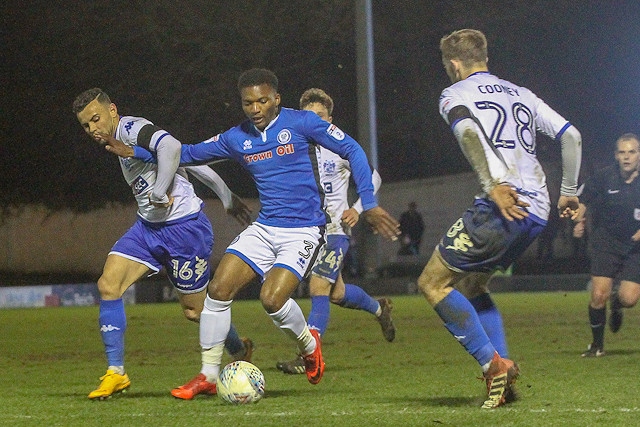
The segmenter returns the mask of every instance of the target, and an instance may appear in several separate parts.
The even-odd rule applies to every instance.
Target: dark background
[[[355,9],[352,1],[204,1],[97,1],[88,2],[6,0],[0,7],[0,88],[0,168],[0,209],[27,203],[41,203],[53,209],[90,210],[109,202],[133,200],[115,159],[90,141],[71,112],[72,101],[81,91],[97,85],[109,93],[122,114],[144,116],[185,142],[197,142],[237,124],[243,117],[235,84],[241,71],[256,66],[270,68],[280,77],[283,105],[296,108],[301,92],[310,87],[323,87],[335,100],[334,122],[356,138]],[[385,183],[461,172],[470,169],[437,110],[438,95],[449,83],[443,70],[438,49],[439,38],[456,29],[471,27],[484,31],[489,41],[490,70],[503,78],[528,87],[582,131],[584,146],[583,172],[613,159],[613,140],[623,132],[638,132],[640,64],[640,1],[391,1],[373,0],[379,169]],[[237,166],[227,162],[214,166],[235,191],[246,198],[256,194],[250,178]],[[556,143],[540,138],[539,155],[544,162],[560,154]]]

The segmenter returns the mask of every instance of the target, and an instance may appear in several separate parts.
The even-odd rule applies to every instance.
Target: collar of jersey
[[[486,74],[490,74],[490,72],[488,71],[478,71],[473,73],[468,76],[469,77],[477,75]]]
[[[261,136],[262,142],[266,142],[267,138],[267,130],[271,128],[276,122],[278,119],[281,113],[277,113],[279,114],[267,125],[263,131],[260,131],[252,122],[253,129]]]

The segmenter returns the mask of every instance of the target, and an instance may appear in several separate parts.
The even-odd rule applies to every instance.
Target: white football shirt
[[[337,154],[323,147],[318,146],[319,175],[325,194],[325,210],[332,220],[326,224],[326,235],[350,235],[350,229],[346,226],[343,227],[341,219],[343,212],[349,208],[348,197],[348,192],[351,173],[351,169],[349,161],[344,159]],[[376,194],[381,184],[381,180],[376,171],[372,176],[372,181],[374,188],[374,194]],[[361,214],[363,209],[359,198],[352,206]]]
[[[536,156],[536,131],[558,140],[570,123],[527,88],[521,87],[486,72],[478,72],[461,81],[455,83],[442,92],[439,103],[440,114],[453,129],[457,123],[449,123],[448,113],[456,106],[466,106],[476,119],[477,124],[483,129],[484,133],[481,137],[492,177],[497,180],[508,183],[515,188],[522,200],[530,204],[528,211],[540,219],[547,220],[550,212],[550,203],[545,174]]]
[[[151,204],[149,198],[156,180],[157,163],[147,162],[133,158],[125,158],[119,157],[120,164],[124,178],[131,188],[138,204],[138,214],[143,220],[154,223],[161,223],[177,221],[187,216],[197,213],[201,210],[202,200],[195,194],[192,184],[183,176],[176,174],[168,194],[175,199],[169,208],[157,207]],[[127,116],[121,116],[117,129],[114,137],[129,146],[137,145],[138,132],[146,125],[153,123],[143,118]],[[156,131],[152,137],[152,144],[157,143],[157,139],[168,133],[164,131]]]

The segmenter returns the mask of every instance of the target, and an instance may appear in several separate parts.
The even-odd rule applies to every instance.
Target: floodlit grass
[[[328,368],[320,385],[308,385],[305,375],[284,375],[275,369],[275,361],[295,356],[295,350],[286,337],[276,329],[257,301],[236,301],[233,306],[233,319],[240,333],[253,339],[257,347],[253,360],[266,376],[266,397],[255,405],[231,406],[214,397],[199,397],[192,401],[175,400],[168,390],[190,379],[200,368],[197,325],[184,320],[177,304],[158,304],[127,306],[128,321],[126,366],[133,383],[128,393],[100,402],[89,401],[86,394],[97,386],[106,367],[97,325],[97,307],[21,309],[0,310],[0,425],[77,426],[181,426],[207,425],[246,426],[544,426],[637,425],[640,409],[640,357],[638,333],[639,310],[627,310],[622,330],[616,336],[607,331],[605,358],[585,359],[578,357],[590,340],[586,292],[494,294],[494,298],[503,312],[512,357],[519,362],[523,373],[517,385],[521,400],[493,411],[480,410],[485,391],[476,362],[456,343],[421,296],[394,297],[394,319],[398,330],[395,343],[384,342],[377,323],[367,313],[332,307],[332,318],[322,346]],[[305,312],[309,312],[309,299],[298,301]]]

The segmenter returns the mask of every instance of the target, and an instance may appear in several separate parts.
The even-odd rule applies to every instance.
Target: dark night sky
[[[128,2],[100,0],[75,4],[58,0],[23,2],[9,0],[0,5],[2,61],[0,65],[0,150],[2,207],[12,204],[40,202],[54,208],[92,209],[109,201],[132,200],[115,160],[88,141],[69,108],[74,97],[83,90],[97,85],[109,92],[121,113],[147,117],[185,142],[196,142],[233,126],[243,118],[234,84],[240,72],[254,66],[269,67],[280,76],[283,105],[295,107],[300,93],[311,85],[325,88],[337,101],[333,121],[357,138],[354,15],[352,1],[309,2],[300,0],[286,2],[221,0]],[[438,55],[439,37],[458,28],[471,27],[485,31],[489,41],[490,71],[531,89],[576,126],[583,134],[586,170],[611,160],[613,140],[623,132],[640,132],[640,1],[391,1],[373,0],[374,16],[379,166],[384,181],[392,182],[469,170],[436,107],[440,91],[449,84]],[[234,191],[249,197],[254,190],[246,175],[235,165],[215,166]],[[557,148],[541,137],[541,158],[558,154]]]

